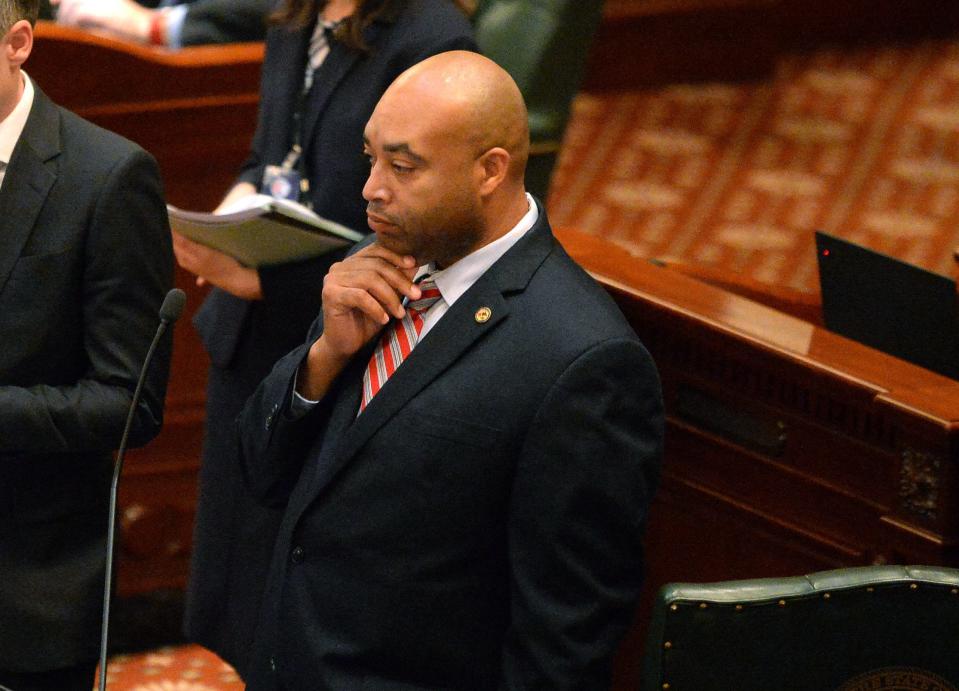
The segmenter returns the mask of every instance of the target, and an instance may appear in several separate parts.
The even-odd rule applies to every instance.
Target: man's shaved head
[[[529,153],[529,134],[527,110],[522,96],[512,77],[495,62],[479,54],[466,51],[450,51],[430,57],[405,71],[386,91],[382,100],[400,99],[413,104],[420,104],[423,110],[437,108],[442,109],[447,120],[448,134],[459,134],[469,140],[477,154],[495,147],[504,148],[511,156],[510,175],[515,179],[522,180]]]

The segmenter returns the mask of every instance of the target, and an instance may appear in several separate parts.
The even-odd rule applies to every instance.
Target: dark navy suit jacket
[[[641,539],[660,464],[663,418],[659,380],[648,354],[606,293],[566,255],[553,238],[542,210],[539,222],[462,296],[431,330],[358,418],[362,373],[373,345],[355,357],[320,404],[306,416],[295,420],[289,411],[294,375],[311,342],[323,329],[318,320],[307,343],[280,361],[247,405],[238,422],[244,464],[253,490],[264,500],[287,503],[259,625],[248,682],[252,690],[398,689],[608,689],[610,659],[634,612],[643,566]],[[492,312],[488,322],[475,317],[482,307]]]
[[[117,448],[140,369],[158,324],[158,310],[173,278],[172,248],[156,161],[133,143],[97,127],[56,106],[37,88],[29,118],[13,153],[0,193],[0,669],[29,672],[51,670],[96,660],[99,643],[112,449]],[[132,444],[143,444],[159,431],[167,379],[170,339],[166,340],[148,376],[132,429]]]
[[[258,506],[245,490],[237,465],[233,423],[244,402],[278,359],[301,342],[319,311],[323,278],[330,264],[344,257],[343,251],[315,260],[260,269],[264,300],[248,302],[214,289],[194,320],[212,360],[207,391],[207,421],[187,612],[188,636],[210,647],[244,673],[265,576],[281,511]],[[362,232],[367,230],[362,189],[370,168],[363,152],[362,131],[382,93],[402,71],[429,56],[446,50],[475,48],[468,19],[448,0],[412,0],[397,16],[376,21],[365,34],[372,53],[362,55],[336,42],[315,77],[305,113],[303,138],[314,207],[318,213]],[[312,27],[296,31],[276,26],[269,31],[263,72],[259,120],[250,158],[239,177],[258,186],[265,165],[281,163],[292,143],[292,114],[302,81]]]

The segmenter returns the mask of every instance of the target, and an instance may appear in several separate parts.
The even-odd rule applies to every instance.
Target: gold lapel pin
[[[487,322],[491,318],[492,314],[492,310],[488,307],[485,306],[478,309],[475,313],[474,318],[477,323],[481,324]]]

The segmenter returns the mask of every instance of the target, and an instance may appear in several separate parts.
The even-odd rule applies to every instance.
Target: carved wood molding
[[[913,514],[929,521],[934,521],[938,518],[940,493],[944,464],[943,460],[940,456],[905,446],[901,453],[901,465],[899,491],[900,507],[907,512]]]

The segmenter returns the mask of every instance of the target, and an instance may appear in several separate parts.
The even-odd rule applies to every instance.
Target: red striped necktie
[[[359,411],[362,412],[372,399],[410,353],[417,343],[423,328],[423,315],[442,295],[432,279],[426,277],[418,283],[422,293],[420,299],[409,302],[406,306],[406,314],[401,320],[394,319],[384,331],[364,373],[363,386],[363,395]]]

